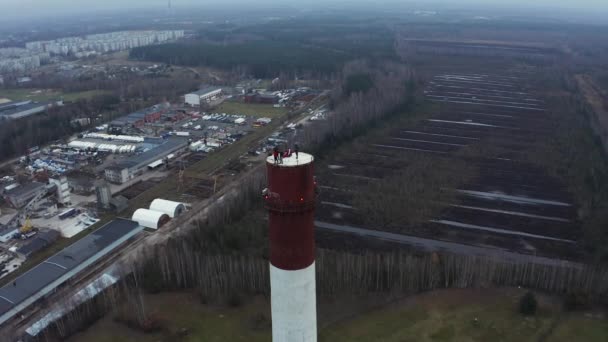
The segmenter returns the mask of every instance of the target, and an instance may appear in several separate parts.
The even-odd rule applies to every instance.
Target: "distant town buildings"
[[[144,46],[181,38],[185,35],[183,30],[171,30],[169,31],[123,31],[99,34],[88,35],[83,37],[69,37],[46,41],[36,41],[26,43],[26,50],[36,52],[43,52],[52,55],[83,57],[90,55],[95,54],[126,50],[137,47]]]
[[[48,63],[50,59],[50,55],[48,52],[40,51],[32,51],[27,49],[17,48],[0,48],[0,72],[23,72],[39,68],[43,64]]]
[[[123,31],[99,34],[87,35],[83,37],[69,37],[46,41],[35,41],[26,43],[25,49],[13,47],[9,48],[0,48],[0,73],[26,72],[37,69],[42,65],[50,62],[52,56],[70,56],[78,58],[83,58],[94,55],[124,50],[182,38],[184,34],[184,30],[168,30],[166,31]]]

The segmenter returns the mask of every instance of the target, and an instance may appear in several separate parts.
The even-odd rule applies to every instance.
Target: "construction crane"
[[[26,234],[33,230],[33,226],[29,218],[30,217],[26,217],[25,223],[21,226],[20,230],[19,230],[21,234]]]

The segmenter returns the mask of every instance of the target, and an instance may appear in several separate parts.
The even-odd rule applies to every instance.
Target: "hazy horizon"
[[[314,0],[305,2],[292,0],[260,0],[255,2],[240,0],[227,0],[220,3],[207,0],[171,0],[172,6],[175,10],[197,7],[203,9],[228,9],[232,6],[237,10],[241,10],[249,5],[253,7],[269,7],[305,9],[344,8],[361,8],[368,5],[377,10],[383,10],[385,6],[402,10],[407,9],[411,6],[412,10],[420,9],[435,10],[489,10],[493,8],[508,9],[525,13],[529,10],[540,10],[540,13],[529,13],[539,15],[560,12],[565,15],[570,14],[579,17],[584,14],[594,17],[608,13],[608,0],[582,0],[574,2],[567,0],[537,0],[533,2],[524,0],[512,0],[507,3],[501,0],[454,0],[402,1],[390,0],[380,3],[364,0]],[[148,9],[152,11],[158,11],[167,8],[169,0],[106,0],[102,2],[86,0],[22,0],[17,2],[13,0],[0,0],[0,7],[6,19],[16,19],[30,17],[50,17],[60,15],[71,15],[96,11],[111,11],[137,9]],[[568,13],[573,10],[578,13]]]

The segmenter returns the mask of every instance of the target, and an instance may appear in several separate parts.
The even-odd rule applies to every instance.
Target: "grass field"
[[[518,289],[490,289],[482,290],[455,289],[436,291],[410,297],[383,308],[373,310],[336,323],[323,323],[332,320],[323,309],[319,309],[319,342],[353,342],[361,341],[404,342],[408,341],[425,342],[459,341],[484,342],[515,341],[519,342],[538,341],[540,336],[549,331],[552,324],[558,320],[555,328],[546,338],[546,342],[578,341],[595,342],[606,341],[608,337],[608,323],[605,318],[591,317],[583,313],[561,314],[561,303],[556,297],[539,296],[540,310],[535,317],[524,317],[517,312],[517,302],[525,291]],[[270,341],[269,308],[268,302],[260,298],[252,299],[242,307],[234,308],[218,305],[202,305],[194,295],[186,293],[166,293],[147,297],[146,306],[150,312],[154,312],[167,322],[165,332],[144,335],[112,320],[112,315],[107,316],[90,328],[70,339],[71,342],[89,341],[94,342],[117,341],[115,342],[176,340],[183,341]],[[190,333],[182,339],[172,339],[176,332],[184,328]]]
[[[61,98],[65,101],[74,101],[80,99],[85,99],[106,93],[108,91],[99,90],[95,90],[79,92],[65,93],[59,90],[51,89],[16,88],[14,89],[0,89],[0,98],[7,98],[11,100],[23,100],[44,101],[57,99]]]
[[[414,342],[451,341],[535,341],[550,325],[556,314],[554,308],[544,307],[538,315],[528,318],[522,316],[516,311],[518,295],[513,298],[508,295],[500,297],[490,298],[484,295],[475,296],[474,292],[454,290],[452,299],[445,291],[421,295],[409,304],[396,305],[358,317],[322,331],[323,341],[390,341],[401,342],[410,341]]]
[[[213,110],[214,112],[231,114],[236,114],[252,116],[257,117],[267,117],[274,118],[279,117],[285,114],[288,110],[284,107],[276,108],[269,104],[253,104],[230,101],[226,101],[219,106]]]
[[[602,320],[585,317],[582,315],[571,315],[565,324],[559,325],[549,341],[556,342],[585,341],[604,341],[608,340],[608,324],[605,318]]]

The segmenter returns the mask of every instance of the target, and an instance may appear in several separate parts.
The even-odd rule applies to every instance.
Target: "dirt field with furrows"
[[[318,179],[321,189],[320,202],[317,212],[317,226],[324,226],[325,245],[337,243],[333,234],[347,227],[386,232],[515,252],[573,259],[580,257],[581,224],[577,218],[577,208],[567,186],[533,161],[538,145],[549,140],[554,133],[554,125],[542,89],[535,89],[531,80],[538,75],[532,71],[514,66],[491,72],[475,72],[473,68],[436,71],[427,85],[424,96],[432,104],[417,118],[399,118],[327,156],[317,167]]]

